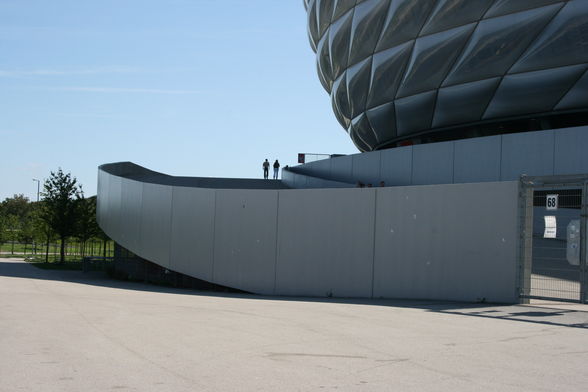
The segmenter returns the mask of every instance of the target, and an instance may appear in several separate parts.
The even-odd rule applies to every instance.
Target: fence
[[[587,280],[586,267],[586,217],[587,207],[586,200],[588,175],[573,176],[521,177],[522,234],[521,296],[524,300],[533,299],[542,299],[586,303]]]

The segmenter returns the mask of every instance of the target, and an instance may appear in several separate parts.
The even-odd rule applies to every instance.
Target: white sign
[[[546,196],[546,209],[549,210],[557,210],[558,208],[558,194],[549,194],[547,195]]]
[[[557,230],[556,216],[544,216],[545,226],[544,234],[544,238],[556,238]]]

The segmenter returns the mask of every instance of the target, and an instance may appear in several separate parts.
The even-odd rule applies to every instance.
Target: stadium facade
[[[326,91],[330,93],[334,114],[360,150],[370,151],[398,145],[439,141],[514,132],[588,125],[588,1],[526,0],[521,1],[501,0],[307,0],[309,42],[317,54],[318,77]]]
[[[214,285],[261,294],[330,297],[403,298],[507,302],[519,302],[530,273],[527,263],[533,207],[520,176],[563,176],[588,174],[588,1],[520,0],[307,0],[310,45],[316,51],[319,79],[331,96],[335,115],[362,153],[323,160],[283,170],[281,181],[176,177],[154,172],[128,162],[101,165],[98,171],[98,221],[124,254],[168,272],[180,273]],[[356,188],[356,183],[373,184],[372,188]]]

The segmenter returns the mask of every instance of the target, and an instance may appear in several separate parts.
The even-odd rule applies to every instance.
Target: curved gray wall
[[[517,182],[360,189],[219,189],[160,184],[137,180],[134,171],[145,170],[136,166],[126,170],[117,170],[129,163],[102,165],[98,172],[98,221],[103,230],[113,239],[139,256],[172,270],[215,283],[260,294],[308,296],[415,298],[474,301],[484,297],[487,301],[517,302]]]
[[[395,148],[321,160],[289,168],[291,173],[286,170],[282,172],[283,181],[290,187],[299,188],[353,186],[359,181],[377,186],[381,180],[388,186],[504,181],[517,180],[523,174],[530,176],[569,175],[588,173],[588,126],[563,129],[509,134]]]
[[[320,81],[331,97],[335,115],[360,150],[368,151],[391,142],[410,138],[421,133],[458,126],[463,128],[472,124],[499,122],[509,118],[588,110],[588,0],[304,0],[308,13],[308,29],[311,45],[317,54],[317,68]]]

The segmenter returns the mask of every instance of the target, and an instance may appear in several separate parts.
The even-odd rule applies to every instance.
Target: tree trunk
[[[13,256],[14,252],[14,240],[12,240],[11,249],[11,253]]]
[[[64,237],[61,238],[60,255],[60,263],[64,263],[65,261],[65,250],[66,242]]]
[[[106,250],[107,240],[104,240],[103,243],[103,255],[105,261],[106,259]]]
[[[46,248],[45,263],[48,263],[49,251],[50,243],[50,239],[49,235],[47,235],[46,240]]]

